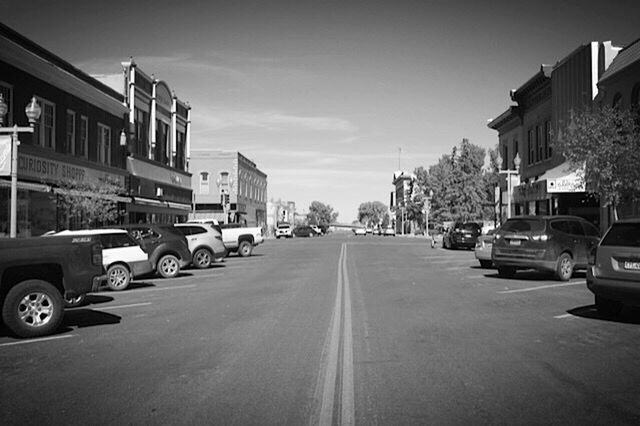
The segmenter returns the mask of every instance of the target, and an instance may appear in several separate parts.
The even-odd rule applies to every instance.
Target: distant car
[[[130,224],[128,225],[117,225],[116,227],[127,231],[142,247],[149,255],[150,260],[154,270],[163,278],[171,278],[175,277],[179,274],[181,269],[186,267],[192,263],[192,256],[189,250],[186,238],[177,230],[171,225],[147,224]]]
[[[513,277],[518,269],[535,269],[541,271],[555,273],[557,280],[566,281],[570,279],[575,269],[585,269],[587,265],[587,257],[591,250],[598,244],[600,237],[598,229],[586,220],[576,216],[520,216],[506,220],[495,235],[492,248],[492,260],[497,269],[500,276]]]
[[[455,222],[444,234],[442,243],[444,248],[453,249],[463,248],[472,249],[475,247],[477,237],[481,234],[481,227],[478,223],[472,222]]]
[[[382,235],[382,231],[381,231],[380,227],[377,226],[372,229],[372,234],[375,235]]]
[[[293,231],[293,235],[296,237],[314,237],[318,235],[319,235],[311,226],[305,225],[298,225]]]
[[[640,219],[629,219],[616,222],[609,228],[600,242],[591,252],[588,261],[589,265],[587,269],[587,286],[595,296],[595,307],[601,314],[613,316],[619,314],[624,305],[640,306]]]
[[[277,228],[275,230],[275,235],[276,239],[278,239],[282,237],[285,238],[292,238],[293,236],[293,230],[292,226],[288,223],[280,223],[282,224],[278,224]]]
[[[176,223],[173,226],[185,236],[193,258],[192,262],[193,266],[199,269],[209,268],[216,260],[223,259],[227,254],[227,250],[223,243],[222,237],[222,233],[209,224]]]
[[[85,236],[87,235],[98,236],[103,247],[102,252],[103,265],[106,272],[106,283],[109,289],[116,291],[120,291],[126,289],[129,285],[132,278],[147,274],[154,270],[149,260],[149,256],[141,247],[125,230],[119,229],[93,229],[91,230],[66,230],[53,234],[60,236]],[[67,306],[79,305],[82,300],[67,300]]]
[[[315,225],[308,225],[315,230],[318,235],[323,235],[324,233],[322,229],[319,226]]]
[[[392,227],[388,227],[383,230],[383,235],[386,236],[395,236],[396,234],[395,229]]]
[[[353,233],[357,236],[359,235],[366,236],[366,229],[362,227],[355,227],[357,228],[352,228]]]
[[[365,227],[365,233],[367,234],[371,234],[373,233],[373,229],[369,226]]]
[[[479,261],[481,268],[491,268],[493,264],[491,258],[491,253],[494,235],[496,231],[495,229],[491,229],[485,234],[478,236],[475,247],[475,258]]]

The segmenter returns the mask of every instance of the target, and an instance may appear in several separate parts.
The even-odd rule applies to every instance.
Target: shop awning
[[[547,193],[571,193],[584,192],[586,191],[584,179],[584,168],[576,170],[573,170],[566,162],[546,171],[540,176],[539,180],[546,180],[546,187]]]

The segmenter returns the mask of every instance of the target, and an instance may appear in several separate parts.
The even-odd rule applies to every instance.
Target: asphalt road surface
[[[257,424],[366,424],[640,424],[640,311],[629,308],[616,320],[599,317],[581,272],[564,284],[537,272],[521,272],[513,279],[501,279],[493,269],[481,269],[472,252],[431,249],[423,238],[339,235],[266,241],[250,258],[231,257],[207,270],[187,270],[176,279],[139,279],[128,291],[92,293],[87,306],[66,311],[64,327],[55,335],[38,339],[15,339],[0,327],[0,424]]]

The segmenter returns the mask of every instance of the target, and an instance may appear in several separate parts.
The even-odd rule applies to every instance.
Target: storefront
[[[55,157],[65,158],[61,156],[52,156],[45,158],[33,152],[33,148],[27,145],[21,145],[18,156],[17,211],[17,237],[37,236],[49,231],[62,229],[69,226],[68,219],[65,214],[58,206],[58,199],[61,185],[76,182],[80,184],[89,182],[98,183],[104,178],[121,186],[124,192],[126,171],[112,168],[91,168],[72,159],[64,161]],[[10,181],[8,177],[0,179],[0,236],[8,236],[10,210]],[[124,210],[131,199],[125,196],[117,196],[113,198],[119,210]]]

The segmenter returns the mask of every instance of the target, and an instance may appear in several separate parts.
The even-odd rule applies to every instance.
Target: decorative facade
[[[225,223],[242,223],[252,226],[267,227],[267,175],[258,169],[256,164],[237,151],[199,150],[191,150],[190,170],[193,175],[193,185],[194,201],[192,214],[193,218],[214,218]]]

